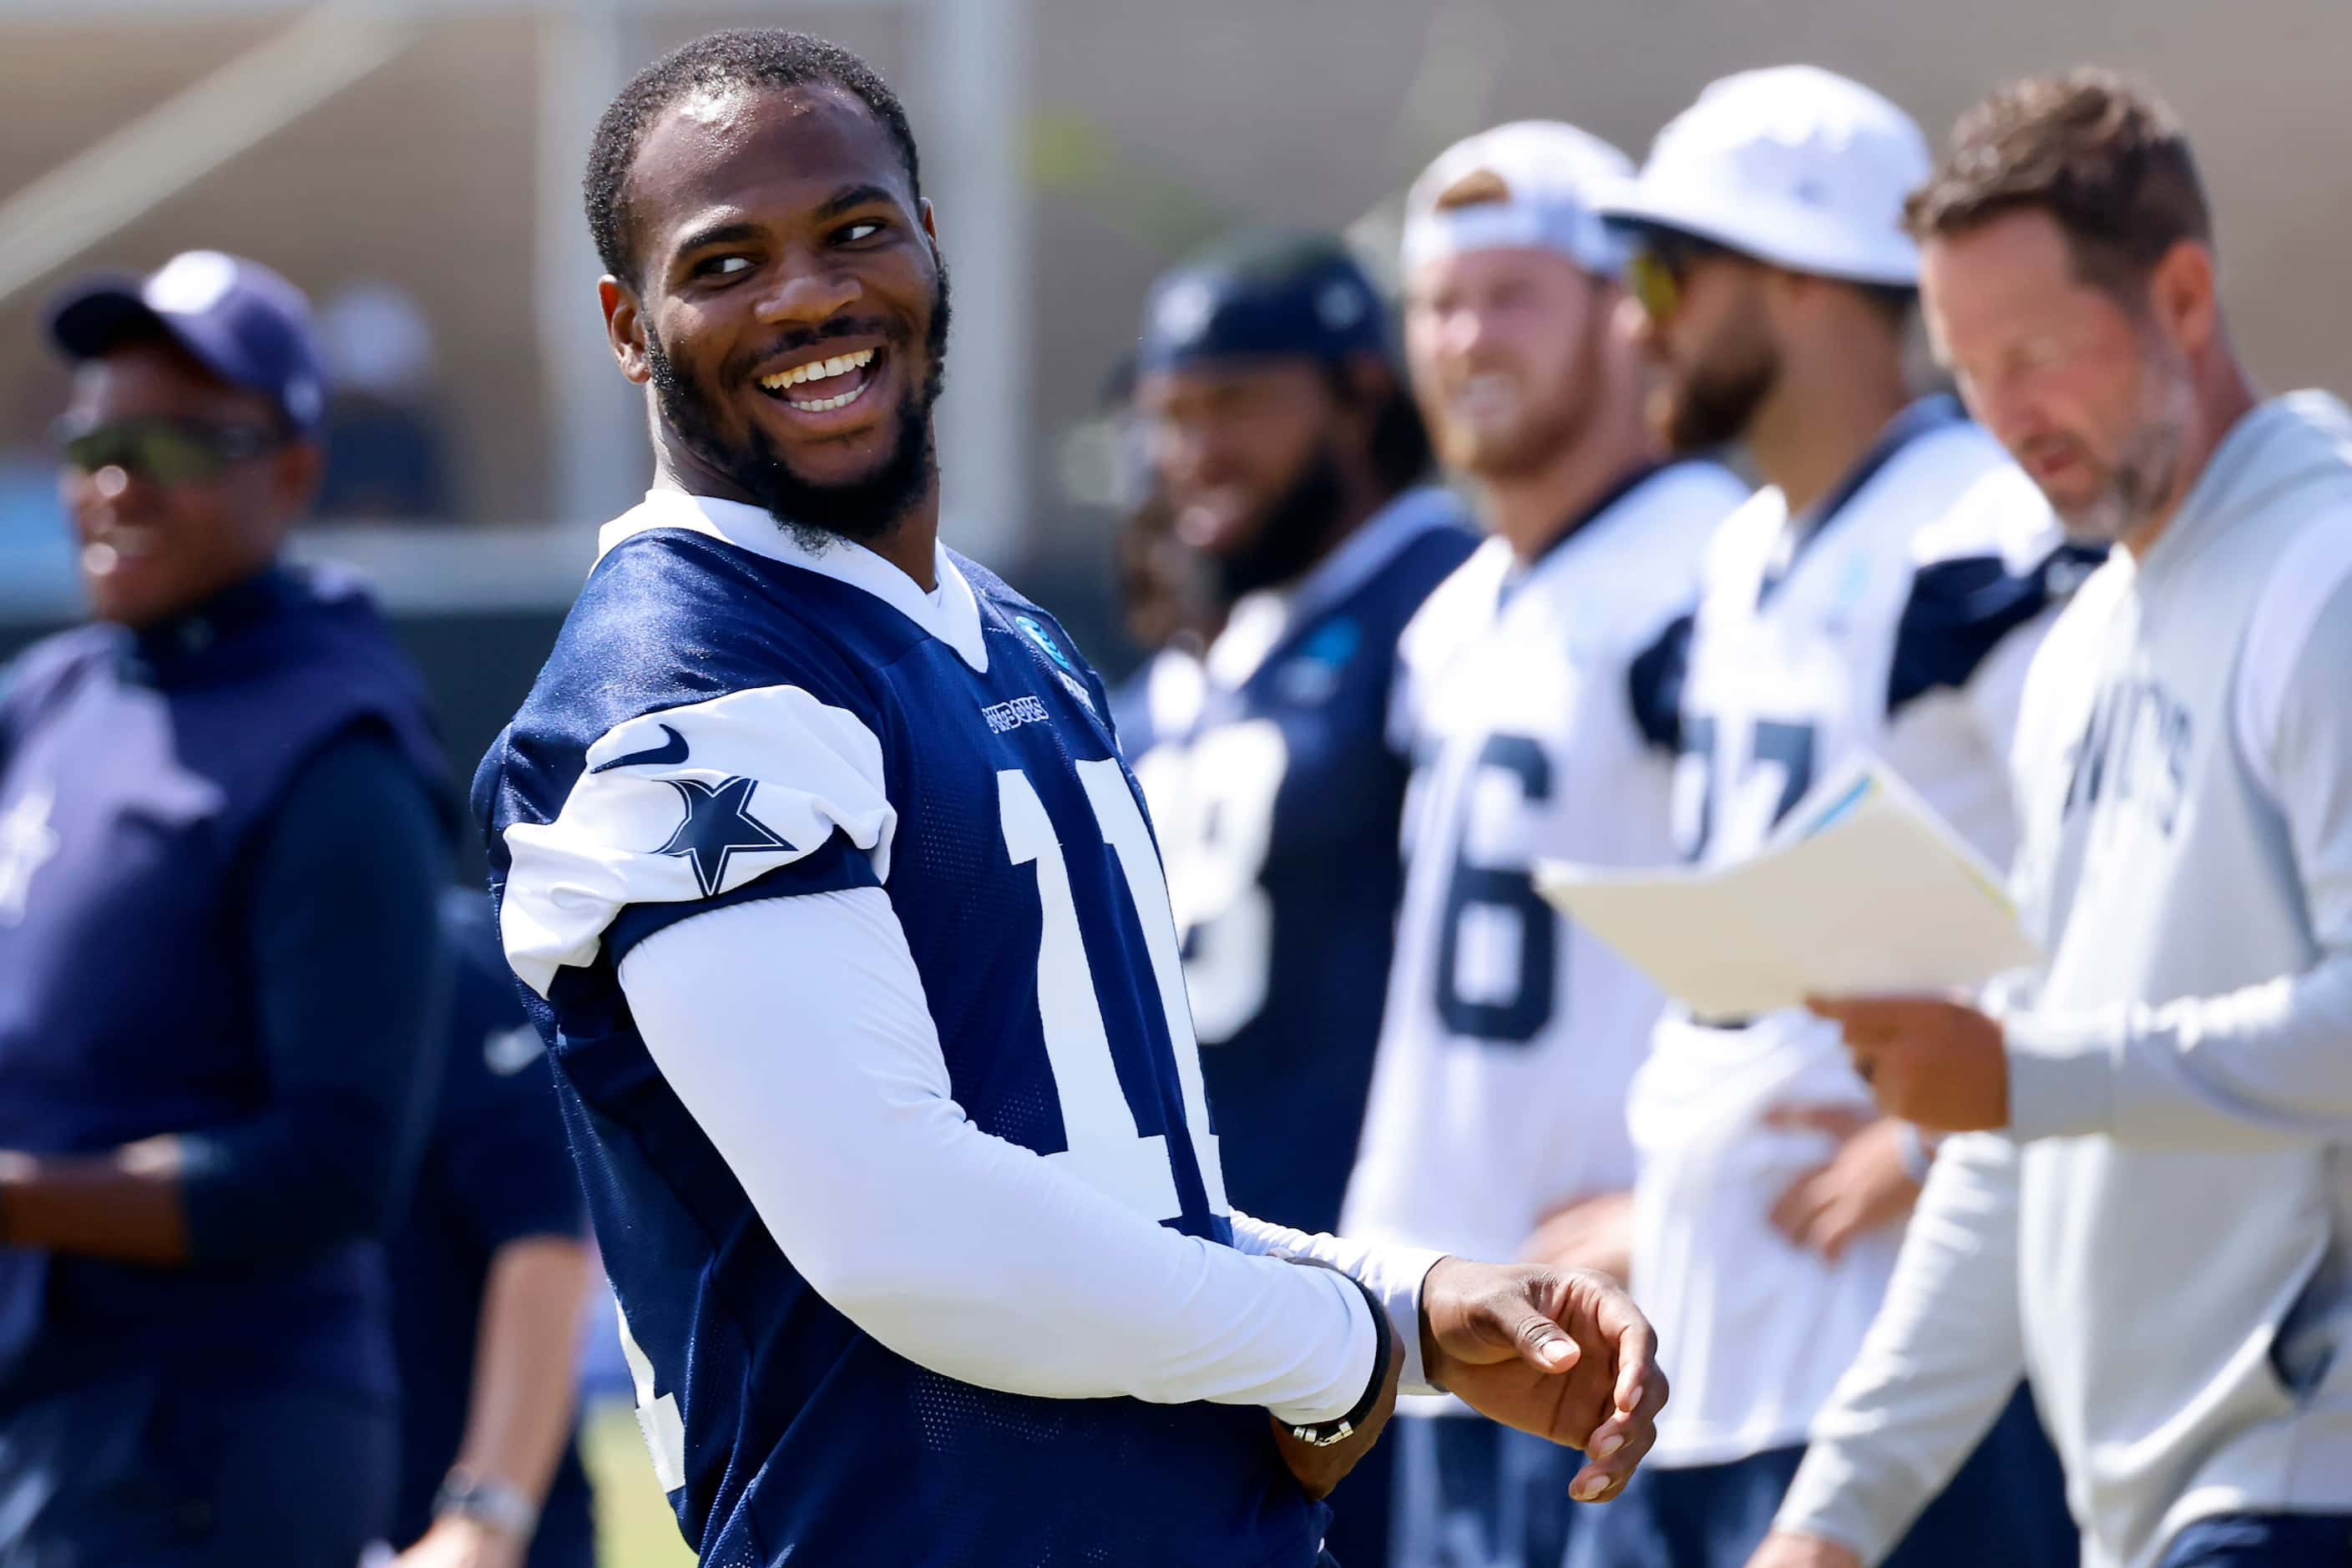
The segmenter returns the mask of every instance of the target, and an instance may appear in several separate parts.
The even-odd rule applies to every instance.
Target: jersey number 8
[[[1204,1046],[1224,1046],[1257,1017],[1268,997],[1274,930],[1273,900],[1261,880],[1271,844],[1276,805],[1288,761],[1283,732],[1271,720],[1255,720],[1213,728],[1187,746],[1167,745],[1150,750],[1138,766],[1138,775],[1161,831],[1197,1037]]]

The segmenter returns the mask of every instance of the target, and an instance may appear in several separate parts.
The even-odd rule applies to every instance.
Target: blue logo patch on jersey
[[[1013,616],[1014,620],[1048,657],[1058,668],[1066,673],[1075,673],[1075,666],[1044,626],[1033,617],[1024,615]]]
[[[748,804],[755,781],[732,775],[715,786],[695,779],[663,780],[679,792],[687,816],[656,854],[688,859],[705,897],[717,895],[735,852],[793,851],[796,847],[749,812]]]
[[[1335,619],[1313,633],[1276,676],[1277,687],[1284,700],[1305,706],[1326,701],[1337,689],[1343,669],[1361,644],[1361,630],[1352,618]]]

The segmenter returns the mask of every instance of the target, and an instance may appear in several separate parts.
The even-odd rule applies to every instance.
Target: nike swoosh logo
[[[664,745],[614,758],[589,770],[598,773],[625,766],[640,765],[668,765],[685,762],[688,756],[688,744],[678,731],[664,722],[660,727],[668,738]]]

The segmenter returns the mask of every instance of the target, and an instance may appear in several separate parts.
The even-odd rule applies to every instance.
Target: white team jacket
[[[2048,964],[2008,1021],[2012,1125],[2007,1133],[1953,1141],[1937,1160],[1878,1321],[1827,1408],[1778,1524],[1845,1542],[1874,1563],[1964,1458],[2024,1370],[2064,1463],[2087,1568],[2147,1568],[2190,1520],[2234,1510],[2352,1510],[2352,416],[2331,396],[2305,392],[2269,401],[2230,432],[2165,535],[2137,563],[2120,553],[2083,587],[2036,658],[2014,752],[2024,836],[2016,879]]]

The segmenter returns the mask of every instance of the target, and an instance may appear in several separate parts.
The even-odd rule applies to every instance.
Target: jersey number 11
[[[1154,1221],[1179,1218],[1182,1212],[1164,1135],[1142,1133],[1118,1077],[1055,823],[1026,774],[1016,768],[997,773],[1003,836],[1013,864],[1035,864],[1042,919],[1038,969],[1039,1006],[1045,1043],[1066,1128],[1067,1149],[1053,1156],[1094,1186]],[[1108,758],[1074,763],[1102,840],[1117,856],[1139,926],[1144,934],[1180,1080],[1186,1127],[1213,1214],[1228,1212],[1168,894],[1157,850],[1118,761]]]

